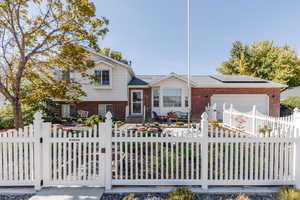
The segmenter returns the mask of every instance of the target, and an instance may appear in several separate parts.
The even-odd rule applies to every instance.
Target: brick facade
[[[112,104],[112,114],[114,119],[121,120],[125,120],[125,108],[126,110],[127,101],[84,101],[77,104],[76,105],[76,110],[84,110],[89,112],[89,116],[91,115],[98,114],[98,104]],[[63,102],[57,102],[60,103],[65,103]]]
[[[268,113],[272,116],[279,116],[280,114],[280,88],[192,88],[191,96],[192,106],[192,118],[199,119],[201,114],[205,111],[205,106],[210,102],[212,95],[217,94],[265,94],[269,96],[269,109],[270,113]]]
[[[280,116],[280,88],[192,88],[191,94],[192,110],[192,119],[200,119],[200,115],[204,112],[206,105],[210,102],[212,95],[217,94],[265,94],[269,96],[269,111],[271,116]],[[143,103],[146,107],[146,118],[151,118],[152,104],[152,92],[151,88],[128,88],[128,96],[129,102],[125,101],[84,101],[77,104],[76,107],[77,110],[84,110],[89,111],[89,115],[98,114],[98,104],[112,104],[113,109],[112,114],[115,119],[124,120],[125,118],[125,113],[127,102],[129,106],[129,114],[131,114],[131,90],[143,90]]]

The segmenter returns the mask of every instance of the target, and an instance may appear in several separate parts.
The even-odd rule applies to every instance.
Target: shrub
[[[265,134],[270,133],[272,132],[272,128],[266,125],[264,126],[263,127],[259,129],[259,133]]]
[[[283,188],[279,190],[277,194],[277,198],[280,200],[299,200],[300,198],[300,191],[298,190],[287,187],[283,187]]]
[[[10,129],[14,128],[14,118],[11,116],[1,116],[0,121],[0,129]]]
[[[122,200],[139,200],[139,198],[135,197],[135,195],[131,193],[132,194],[129,194],[122,198]]]
[[[160,126],[160,123],[158,122],[154,122],[153,125],[156,126]]]
[[[220,125],[218,121],[214,120],[208,120],[208,121],[211,125],[216,127],[220,127]]]
[[[184,122],[176,122],[176,126],[183,126],[184,124]]]
[[[168,200],[192,200],[196,199],[195,196],[195,195],[192,191],[187,188],[181,187],[179,187],[169,193],[168,196]]]
[[[249,200],[251,199],[247,196],[248,195],[243,194],[239,195],[239,196],[234,199],[236,200]]]
[[[288,98],[280,102],[284,105],[285,105],[295,108],[295,107],[300,108],[300,97],[288,97]]]
[[[92,126],[96,125],[101,122],[103,122],[103,120],[102,116],[98,115],[94,115],[90,116],[89,118],[87,118],[86,122],[88,126]]]

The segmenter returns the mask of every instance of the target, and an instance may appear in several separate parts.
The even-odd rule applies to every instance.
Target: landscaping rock
[[[0,194],[0,200],[27,200],[34,195],[32,194]]]
[[[235,199],[239,194],[202,194],[197,193],[196,195],[196,199],[199,200],[235,200]],[[135,193],[134,196],[134,200],[167,200],[168,193]],[[269,193],[267,194],[252,194],[246,195],[248,196],[250,200],[277,200],[275,196],[275,194],[271,194]],[[101,200],[123,200],[123,198],[131,194],[132,193],[117,193],[109,194],[107,193],[102,196]]]

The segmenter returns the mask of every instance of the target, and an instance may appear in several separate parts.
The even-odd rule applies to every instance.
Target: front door
[[[142,115],[143,113],[143,91],[141,90],[132,90],[131,93],[131,114],[136,115]]]

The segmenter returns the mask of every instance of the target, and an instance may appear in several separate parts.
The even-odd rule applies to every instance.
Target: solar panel
[[[266,83],[269,81],[255,77],[248,76],[234,75],[213,75],[211,77],[222,82],[227,83]]]

